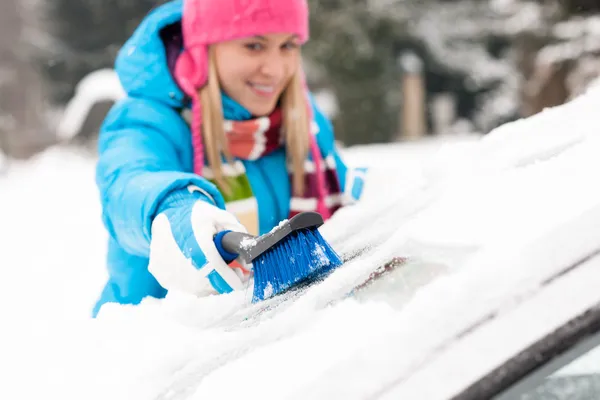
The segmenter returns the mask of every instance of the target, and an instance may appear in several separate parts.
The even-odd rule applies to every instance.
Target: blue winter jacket
[[[101,197],[103,222],[109,234],[107,263],[109,279],[93,312],[94,317],[104,303],[137,304],[146,296],[161,298],[167,293],[147,270],[148,263],[151,223],[161,205],[176,191],[191,184],[199,186],[211,194],[221,208],[225,208],[224,201],[217,188],[205,179],[193,173],[191,133],[180,112],[186,105],[186,98],[173,79],[166,50],[167,33],[180,23],[183,1],[177,0],[156,8],[144,20],[119,53],[115,65],[116,71],[127,94],[126,98],[116,104],[106,117],[99,136],[99,160],[97,165],[96,180]],[[290,185],[285,164],[285,151],[282,149],[255,161],[243,161],[253,191],[258,203],[260,234],[269,231],[289,214]],[[335,154],[341,187],[345,190],[347,169],[337,153],[331,124],[313,103],[313,111],[320,130],[316,138],[323,155]],[[236,102],[224,96],[225,119],[246,119],[252,116]],[[361,186],[359,181],[354,190]]]

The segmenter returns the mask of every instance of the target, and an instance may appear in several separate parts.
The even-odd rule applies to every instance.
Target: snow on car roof
[[[4,286],[0,294],[0,309],[7,329],[0,344],[0,368],[12,372],[3,389],[11,398],[118,399],[230,398],[234,396],[269,398],[358,398],[372,396],[417,366],[426,364],[432,354],[491,311],[505,307],[558,271],[563,265],[587,252],[595,244],[579,230],[567,231],[558,245],[540,240],[600,206],[600,189],[597,184],[600,120],[597,114],[600,89],[595,89],[567,104],[503,126],[483,138],[456,143],[449,139],[432,153],[424,151],[407,166],[401,159],[406,148],[396,144],[398,152],[383,150],[368,162],[373,168],[370,182],[365,185],[365,201],[341,211],[322,227],[323,234],[343,255],[356,257],[321,283],[260,304],[250,305],[251,291],[198,299],[174,292],[162,301],[149,299],[139,306],[108,306],[95,321],[88,318],[92,305],[104,282],[105,237],[94,180],[94,160],[57,147],[26,163],[18,164],[0,179],[0,235],[6,244],[0,254]],[[392,257],[407,257],[406,269],[434,263],[441,268],[432,279],[398,304],[386,301],[385,296],[347,296],[351,290]],[[344,153],[356,163],[371,147],[345,149]],[[398,292],[411,283],[397,283]],[[543,250],[528,255],[532,246]]]

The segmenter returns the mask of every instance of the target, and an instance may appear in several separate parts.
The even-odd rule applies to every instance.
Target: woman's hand
[[[149,270],[165,289],[182,291],[200,296],[218,293],[228,293],[234,290],[243,289],[250,273],[244,268],[231,268],[220,255],[213,241],[214,235],[223,230],[229,230],[247,233],[246,229],[237,220],[234,215],[209,203],[209,199],[202,195],[191,197],[189,192],[186,190],[172,197],[153,220],[151,234]]]

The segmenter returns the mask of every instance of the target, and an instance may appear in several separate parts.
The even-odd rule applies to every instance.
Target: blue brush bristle
[[[322,236],[317,229],[302,229],[291,234],[278,244],[255,259],[253,263],[254,277],[254,285],[253,302],[257,302],[278,294],[301,282],[309,281],[324,275],[342,264],[341,259]]]

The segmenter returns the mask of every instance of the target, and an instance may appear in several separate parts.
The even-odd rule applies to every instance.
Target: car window
[[[533,372],[519,383],[495,399],[500,400],[594,400],[600,399],[600,333],[581,341],[572,347],[569,351],[554,359],[541,368]]]

